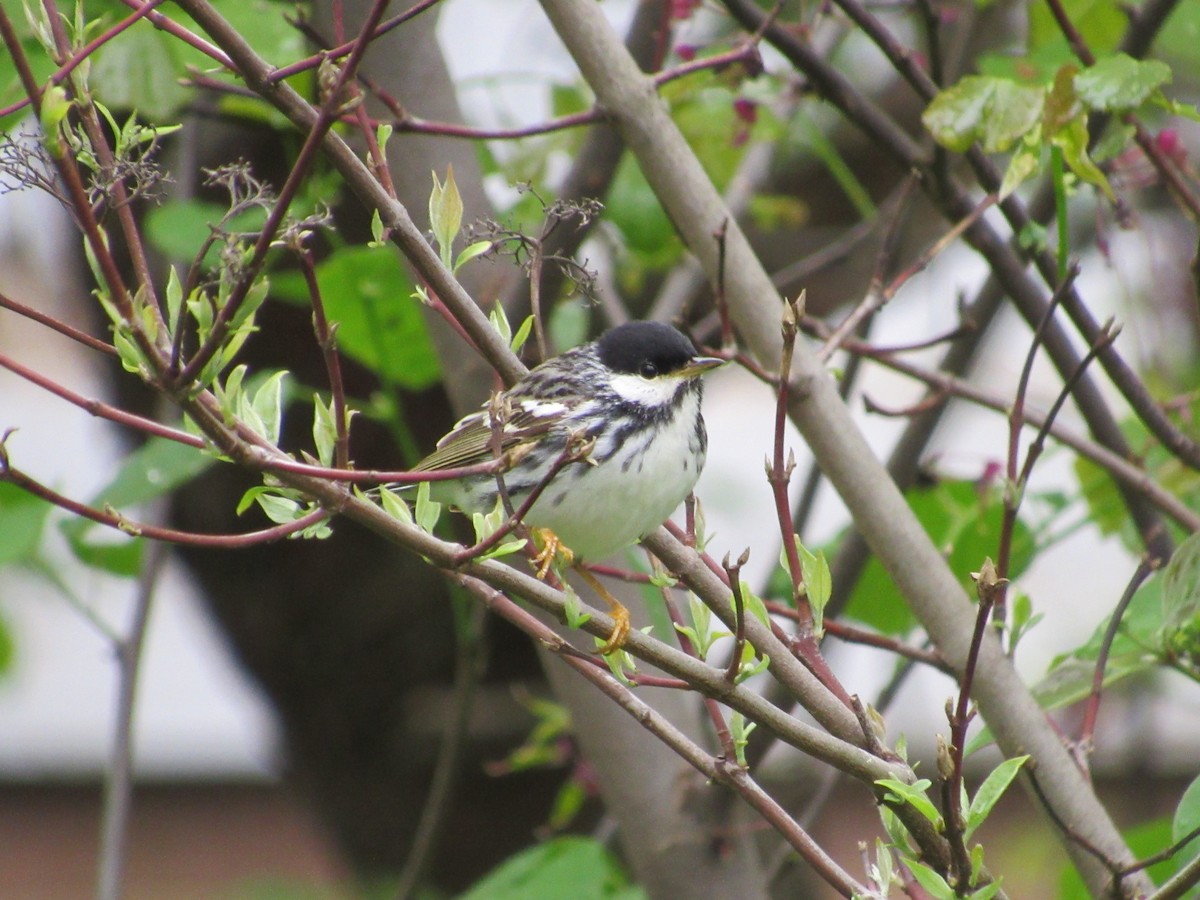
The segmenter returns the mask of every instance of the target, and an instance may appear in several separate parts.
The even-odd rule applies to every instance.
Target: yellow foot
[[[598,651],[601,655],[609,655],[619,650],[624,646],[631,628],[630,615],[628,609],[615,598],[600,582],[597,578],[580,566],[577,571],[599,596],[608,604],[614,624],[613,629],[608,640]]]
[[[611,607],[611,615],[614,621],[614,628],[608,640],[597,651],[602,655],[609,655],[623,648],[631,627],[630,616],[627,608],[614,599],[611,601],[617,604]]]
[[[533,560],[537,565],[536,578],[544,581],[557,556],[561,557],[565,566],[570,566],[574,560],[574,554],[567,546],[563,544],[554,532],[546,528],[532,529],[542,548]]]

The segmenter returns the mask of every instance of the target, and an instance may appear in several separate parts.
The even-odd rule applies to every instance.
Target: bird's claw
[[[610,613],[614,623],[612,632],[606,643],[596,650],[600,655],[607,656],[622,649],[628,637],[631,627],[630,615],[628,609],[621,604],[611,608]]]
[[[565,566],[570,566],[574,560],[574,554],[567,546],[563,544],[554,532],[545,528],[534,529],[535,534],[538,538],[542,548],[532,561],[538,565],[534,576],[539,580],[545,580],[556,558],[561,557]]]

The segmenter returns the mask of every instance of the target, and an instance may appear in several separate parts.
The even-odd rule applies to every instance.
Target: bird
[[[612,609],[615,629],[600,653],[609,654],[623,645],[629,629],[629,613],[580,563],[598,561],[634,543],[663,523],[691,492],[704,467],[708,438],[702,413],[703,375],[726,362],[721,358],[700,355],[691,340],[669,324],[633,320],[610,329],[594,341],[573,348],[536,366],[509,388],[497,394],[479,411],[460,420],[412,470],[417,474],[471,466],[502,458],[510,464],[499,475],[490,472],[431,482],[431,496],[466,513],[488,513],[497,506],[502,480],[511,510],[520,510],[538,490],[522,521],[544,538],[544,547],[539,577],[545,577],[549,562],[559,549]]]

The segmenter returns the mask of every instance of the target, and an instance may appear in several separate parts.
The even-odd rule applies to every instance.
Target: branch
[[[654,709],[638,698],[608,672],[583,659],[555,633],[532,617],[522,619],[521,627],[530,631],[551,651],[629,714],[641,725],[707,778],[732,788],[788,841],[791,846],[813,867],[815,871],[844,897],[866,896],[866,889],[853,880],[807,833],[779,804],[757,785],[746,770],[730,760],[715,758],[701,748]],[[456,581],[499,611],[506,603],[506,599],[487,584],[472,578],[454,575]]]
[[[0,482],[8,482],[28,493],[80,517],[93,521],[132,536],[196,547],[224,549],[238,549],[276,541],[298,533],[329,518],[330,512],[318,508],[291,522],[253,532],[236,535],[217,535],[188,532],[131,520],[111,508],[100,510],[62,495],[11,465],[4,442],[10,432],[6,432],[0,439]]]
[[[722,221],[730,220],[726,242],[725,290],[735,327],[766,370],[776,369],[782,347],[776,324],[781,299],[670,116],[616,39],[601,12],[586,0],[543,0],[543,7],[602,104],[611,111],[649,181],[684,240],[715,284],[719,266],[710,236]],[[841,495],[856,523],[955,671],[964,672],[973,617],[961,587],[858,431],[830,378],[807,347],[797,346],[794,363],[798,390],[789,411],[825,473]],[[976,700],[1007,754],[1032,753],[1052,802],[1114,858],[1126,863],[1133,857],[1105,810],[1083,778],[993,637],[980,648],[979,669],[988,675],[977,683]],[[1069,842],[1068,848],[1092,890],[1100,894],[1110,885],[1111,873]],[[676,572],[680,569],[660,555]],[[1133,887],[1149,887],[1144,880]]]

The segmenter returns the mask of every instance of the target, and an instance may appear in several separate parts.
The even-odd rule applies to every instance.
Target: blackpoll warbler
[[[689,339],[669,325],[652,322],[631,322],[613,328],[598,339],[542,363],[476,413],[463,419],[438,443],[436,451],[417,465],[416,472],[456,468],[486,462],[512,450],[513,464],[501,476],[513,508],[518,511],[534,490],[542,490],[524,516],[525,525],[550,532],[578,560],[597,561],[638,540],[663,522],[691,492],[705,462],[707,439],[701,408],[703,373],[723,363],[722,359],[700,356]],[[432,495],[469,513],[492,511],[500,494],[496,475],[486,474],[432,483]],[[617,625],[604,653],[619,648],[628,629],[628,612],[604,590],[601,594],[613,607]],[[580,572],[595,589],[600,585],[582,568]]]

